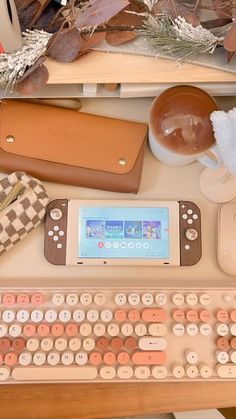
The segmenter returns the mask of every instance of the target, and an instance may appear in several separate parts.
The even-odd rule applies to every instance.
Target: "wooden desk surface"
[[[2,418],[7,419],[101,419],[113,417],[140,414],[149,414],[163,412],[201,409],[236,406],[235,392],[236,388],[236,383],[196,383],[158,384],[154,383],[138,384],[107,384],[88,384],[80,385],[76,384],[40,385],[17,385],[0,387],[0,413]]]

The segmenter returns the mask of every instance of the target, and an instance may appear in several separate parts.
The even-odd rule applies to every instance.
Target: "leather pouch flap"
[[[12,100],[8,100],[2,104],[1,109],[0,147],[6,152],[21,156],[90,169],[120,174],[128,173],[134,166],[138,155],[147,135],[147,124],[132,122],[84,113],[76,111]]]

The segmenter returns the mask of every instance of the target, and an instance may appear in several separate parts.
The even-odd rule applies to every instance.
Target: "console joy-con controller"
[[[195,265],[200,259],[202,254],[201,235],[201,215],[199,207],[194,203],[190,201],[179,201],[179,215],[180,237],[180,266],[188,266]]]
[[[67,229],[68,203],[68,199],[58,199],[49,203],[47,207],[46,216],[46,232],[44,242],[44,253],[47,260],[51,263],[57,265],[66,265],[66,251]]]

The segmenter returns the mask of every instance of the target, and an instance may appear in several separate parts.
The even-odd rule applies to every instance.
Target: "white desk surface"
[[[48,279],[53,279],[52,283],[60,285],[69,285],[73,283],[79,286],[85,284],[99,286],[99,280],[104,279],[107,284],[114,285],[125,284],[126,279],[132,280],[132,285],[145,286],[149,283],[160,285],[162,281],[171,280],[177,287],[181,280],[185,286],[196,286],[200,280],[214,286],[216,280],[223,288],[229,280],[234,282],[235,278],[223,273],[218,266],[216,253],[217,245],[217,213],[218,205],[206,200],[199,189],[199,177],[204,168],[199,162],[183,167],[171,167],[160,164],[147,147],[144,164],[140,191],[137,195],[106,192],[97,190],[47,183],[45,183],[50,199],[64,197],[64,198],[109,199],[160,200],[193,200],[199,205],[202,215],[202,228],[203,254],[199,263],[191,267],[123,267],[77,267],[54,266],[48,263],[43,257],[43,224],[39,227],[0,259],[0,285],[10,286],[11,280],[16,280],[17,285],[21,286],[26,282],[33,287],[50,285]],[[148,121],[148,115],[152,99],[118,99],[82,99],[82,111],[140,121]]]

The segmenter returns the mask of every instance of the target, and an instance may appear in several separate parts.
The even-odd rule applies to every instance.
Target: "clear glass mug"
[[[218,106],[213,97],[201,89],[193,86],[183,85],[179,85],[168,89],[155,99],[151,107],[149,121],[149,144],[152,152],[157,159],[168,165],[180,166],[189,164],[197,160],[208,167],[215,168],[219,167],[221,163],[218,155],[212,125],[210,119],[210,115],[213,111],[218,110]]]

